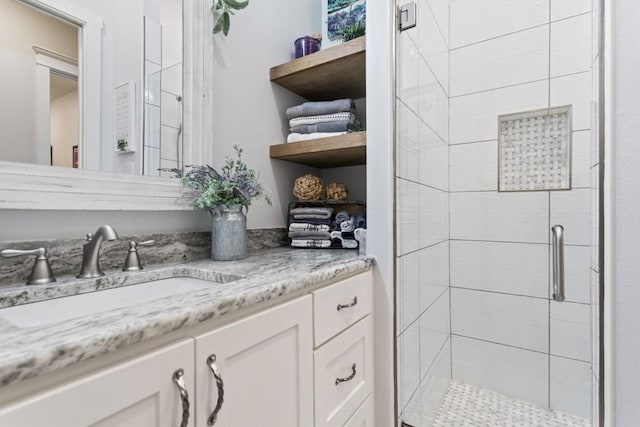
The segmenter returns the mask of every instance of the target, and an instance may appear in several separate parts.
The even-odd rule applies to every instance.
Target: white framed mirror
[[[182,188],[178,180],[163,177],[174,173],[161,173],[159,169],[180,169],[185,164],[202,163],[211,158],[212,124],[203,118],[211,115],[211,67],[206,65],[213,55],[212,25],[213,19],[207,3],[193,0],[123,0],[112,2],[97,0],[0,0],[7,7],[28,9],[77,31],[76,59],[72,51],[33,44],[34,90],[34,113],[20,122],[28,132],[5,138],[5,144],[31,143],[31,159],[12,158],[0,149],[0,209],[104,210],[185,210],[193,208],[179,200]],[[52,137],[52,98],[55,91],[62,94],[59,98],[73,98],[73,82],[77,88],[77,142],[62,148],[64,155],[59,156],[52,143],[46,144]],[[61,156],[68,164],[50,166]],[[163,13],[174,18],[174,23],[163,21]],[[163,2],[174,9],[167,11],[159,8]],[[126,16],[130,23],[113,23]],[[75,132],[66,129],[67,140]],[[123,28],[123,34],[115,34],[117,28]],[[128,74],[124,72],[125,67],[134,70]],[[44,89],[35,87],[38,81]]]

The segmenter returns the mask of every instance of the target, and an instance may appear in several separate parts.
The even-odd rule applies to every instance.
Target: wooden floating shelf
[[[327,168],[362,165],[366,164],[366,132],[356,132],[338,136],[299,142],[274,145],[270,146],[270,157],[277,159],[303,164],[314,167],[321,168]]]
[[[366,57],[365,53],[366,45],[366,35],[345,43],[302,57],[270,69],[270,77],[272,81],[311,101],[319,101],[346,98],[358,99],[366,96]]]

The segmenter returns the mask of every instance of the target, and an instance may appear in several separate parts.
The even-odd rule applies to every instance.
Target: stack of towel
[[[366,220],[365,215],[361,212],[357,213],[351,217],[347,211],[342,211],[337,213],[334,220],[330,223],[332,247],[336,247],[348,249],[358,249],[358,242],[355,238],[354,231],[358,228],[366,228]]]
[[[290,213],[289,238],[292,239],[291,246],[299,248],[327,248],[331,247],[331,240],[330,225],[333,212],[333,208],[325,207],[305,207],[290,209]]]
[[[342,135],[361,127],[355,112],[355,105],[352,99],[341,99],[336,101],[307,102],[300,105],[288,108],[286,112],[290,127],[290,133],[287,139],[288,143],[296,142],[327,137]]]

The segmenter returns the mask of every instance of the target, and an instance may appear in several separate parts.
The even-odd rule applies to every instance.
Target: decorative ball
[[[308,174],[296,179],[293,191],[293,194],[301,201],[318,200],[322,198],[324,189],[323,182],[320,178],[310,174]]]
[[[332,183],[327,186],[326,191],[326,196],[328,200],[334,200],[339,201],[348,199],[348,190],[345,184],[335,182],[337,183]]]

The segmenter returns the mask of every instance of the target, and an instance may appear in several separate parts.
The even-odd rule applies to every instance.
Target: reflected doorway
[[[51,157],[50,164],[53,166],[73,168],[78,168],[78,84],[77,77],[75,77],[51,71],[50,76],[50,153]]]

